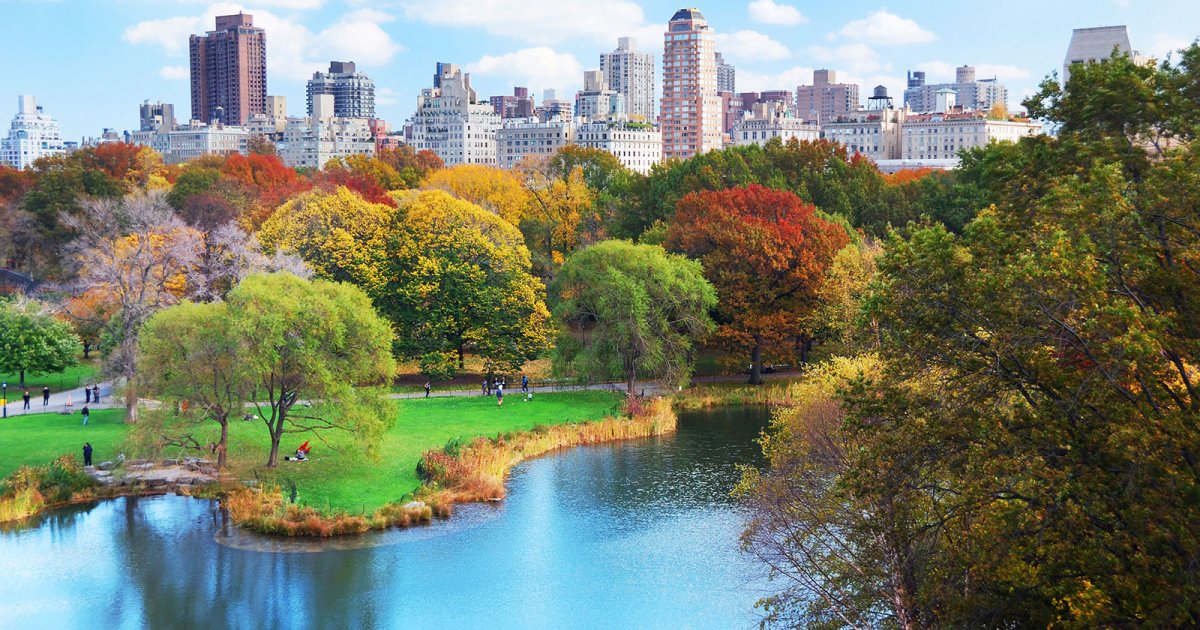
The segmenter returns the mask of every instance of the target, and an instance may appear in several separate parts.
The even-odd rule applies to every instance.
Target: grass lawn
[[[94,448],[93,457],[95,463],[114,458],[125,438],[128,428],[124,421],[125,409],[100,409],[91,412],[88,426],[81,426],[82,419],[78,412],[68,415],[49,413],[21,415],[10,407],[8,419],[0,420],[0,478],[6,477],[22,465],[45,465],[61,455],[74,453],[81,462],[83,442],[91,442]]]
[[[58,373],[41,374],[25,373],[26,388],[36,397],[41,395],[40,391],[44,386],[49,386],[53,393],[76,388],[90,383],[99,371],[99,363],[95,357],[85,360],[81,358],[78,364]],[[0,374],[0,380],[8,383],[10,399],[20,399],[20,393],[19,388],[20,374]]]
[[[274,472],[264,468],[269,450],[269,437],[261,421],[233,421],[230,426],[229,462],[231,473],[240,479],[258,478],[279,483],[287,494],[291,481],[297,486],[298,502],[322,509],[339,509],[354,513],[367,512],[416,490],[421,485],[414,469],[423,451],[444,445],[449,439],[527,430],[538,424],[546,425],[595,419],[610,415],[619,407],[620,397],[610,392],[584,391],[536,395],[533,402],[523,402],[515,391],[499,408],[494,397],[447,397],[396,401],[399,419],[381,440],[377,458],[369,458],[351,436],[341,432],[326,433],[330,446],[305,434],[284,435],[280,454],[291,454],[304,439],[312,440],[309,462],[282,462]],[[80,453],[84,440],[93,442],[95,462],[113,458],[121,446],[127,427],[123,423],[123,409],[95,411],[88,427],[79,427],[79,415],[39,414],[13,419],[0,427],[0,477],[11,473],[20,464],[43,464],[66,452]],[[214,423],[208,440],[216,436]]]

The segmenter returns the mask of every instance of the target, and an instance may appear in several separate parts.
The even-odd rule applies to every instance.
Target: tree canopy
[[[71,330],[69,326],[52,315],[44,304],[30,300],[0,302],[0,373],[19,373],[18,387],[25,388],[25,374],[30,373],[44,374],[60,372],[77,363],[77,358],[82,346],[80,339]]]

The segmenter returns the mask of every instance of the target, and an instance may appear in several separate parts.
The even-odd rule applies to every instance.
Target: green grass
[[[540,424],[546,425],[597,419],[616,412],[621,398],[609,392],[583,391],[536,395],[533,402],[523,402],[517,394],[506,396],[505,404],[499,408],[494,397],[439,397],[396,401],[399,419],[381,440],[377,458],[369,458],[354,438],[343,432],[326,432],[330,446],[306,434],[286,434],[281,445],[281,454],[291,454],[304,439],[311,439],[312,451],[308,462],[282,462],[275,472],[264,468],[269,450],[269,437],[261,421],[232,421],[230,431],[229,457],[231,473],[240,479],[258,478],[279,483],[288,494],[291,482],[298,488],[298,502],[324,510],[343,510],[354,513],[371,512],[383,504],[400,499],[420,486],[414,467],[426,450],[443,446],[448,440],[526,430]],[[12,419],[0,428],[0,476],[6,476],[22,464],[45,464],[66,452],[80,453],[85,439],[93,444],[96,463],[116,456],[128,428],[123,422],[124,409],[94,411],[88,427],[79,427],[80,415],[38,414]],[[216,437],[215,424],[205,430],[206,440]]]
[[[97,359],[93,358],[86,360],[81,359],[78,364],[68,368],[62,372],[45,374],[26,373],[25,377],[26,387],[34,397],[40,397],[42,388],[48,386],[54,392],[58,392],[81,387],[86,384],[90,384],[99,372],[99,365]],[[7,382],[10,400],[20,399],[20,374],[0,374],[0,381]]]
[[[129,428],[124,422],[124,409],[100,409],[91,412],[88,426],[81,426],[82,419],[78,412],[68,415],[49,413],[22,415],[13,414],[11,407],[9,418],[0,421],[0,478],[7,477],[21,465],[46,465],[61,455],[75,453],[82,463],[82,448],[85,442],[91,442],[94,448],[93,459],[96,463],[115,458]]]

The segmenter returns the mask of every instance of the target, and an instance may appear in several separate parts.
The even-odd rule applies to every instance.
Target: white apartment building
[[[732,144],[737,146],[750,145],[763,145],[773,138],[778,138],[785,143],[794,138],[799,141],[815,141],[821,139],[821,126],[808,123],[792,116],[787,103],[768,102],[754,104],[752,111],[733,125],[730,135]]]
[[[624,98],[627,113],[630,117],[651,123],[657,121],[656,110],[655,62],[653,53],[636,51],[636,39],[631,37],[620,37],[618,41],[618,48],[612,52],[600,54],[600,69],[609,88],[621,94]]]
[[[902,128],[909,114],[906,109],[891,109],[861,110],[840,114],[837,118],[822,125],[823,136],[828,140],[843,145],[852,154],[860,154],[878,163],[889,160],[897,160],[901,158],[902,150]]]
[[[282,139],[277,145],[277,152],[282,162],[289,167],[319,169],[335,158],[357,155],[375,156],[376,145],[369,118],[334,117],[336,110],[334,96],[329,94],[316,94],[312,101],[313,115],[305,118],[288,118],[282,134]]]
[[[215,154],[226,155],[234,153],[248,154],[247,144],[251,135],[247,127],[227,126],[219,123],[211,125],[192,120],[189,124],[177,127],[173,130],[161,129],[155,132],[131,132],[131,142],[153,148],[162,155],[165,164],[177,164],[186,162],[207,154]]]
[[[1007,87],[994,78],[977,80],[975,67],[970,66],[961,66],[956,69],[956,79],[954,83],[924,84],[925,72],[909,73],[909,86],[904,93],[904,104],[915,113],[939,113],[937,94],[947,88],[955,93],[957,104],[967,110],[988,111],[997,104],[1007,106]]]
[[[1070,76],[1070,70],[1073,65],[1100,62],[1109,59],[1115,49],[1119,54],[1131,56],[1137,64],[1142,62],[1142,56],[1132,48],[1126,25],[1074,29],[1064,60],[1062,80],[1062,85],[1066,85]]]
[[[1041,124],[1034,122],[1003,120],[990,120],[979,113],[938,114],[911,116],[903,123],[901,159],[910,161],[931,160],[955,160],[962,150],[986,146],[991,142],[1015,142],[1024,137],[1041,133]]]
[[[501,126],[501,118],[490,103],[476,103],[476,92],[470,87],[470,74],[463,74],[455,64],[439,63],[434,87],[423,89],[418,99],[417,110],[412,119],[411,145],[417,150],[430,150],[439,156],[447,166],[470,163],[496,165],[496,132]]]
[[[649,173],[652,166],[662,160],[663,142],[662,134],[651,126],[644,123],[617,121],[602,121],[598,122],[585,122],[578,125],[575,131],[575,143],[580,146],[599,149],[613,154],[625,167],[642,174]]]
[[[542,158],[551,157],[561,149],[571,143],[574,137],[574,123],[558,119],[552,119],[548,121],[542,121],[536,118],[528,119],[509,119],[504,122],[503,127],[496,132],[497,162],[501,168],[510,169],[516,166],[525,158],[531,156]]]
[[[618,118],[622,119],[626,117],[626,103],[622,94],[609,88],[600,71],[590,70],[584,72],[584,89],[577,94],[575,104],[575,116],[592,120],[603,120],[611,118]]]
[[[33,95],[19,95],[18,100],[18,111],[12,120],[8,136],[0,140],[0,163],[5,163],[22,170],[30,166],[37,158],[65,154],[65,147],[62,139],[60,125],[56,119],[44,113]]]
[[[664,38],[663,74],[664,79],[660,117],[663,142],[662,157],[686,159],[698,154],[722,148],[724,137],[724,103],[718,92],[714,35],[705,18],[698,9],[680,9],[671,17]]]

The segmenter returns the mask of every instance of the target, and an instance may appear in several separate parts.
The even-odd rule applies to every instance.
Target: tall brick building
[[[216,17],[216,28],[203,36],[195,35],[190,36],[190,55],[192,119],[207,122],[216,119],[227,125],[244,125],[252,114],[266,114],[267,92],[265,30],[253,26],[252,15],[240,14]]]

